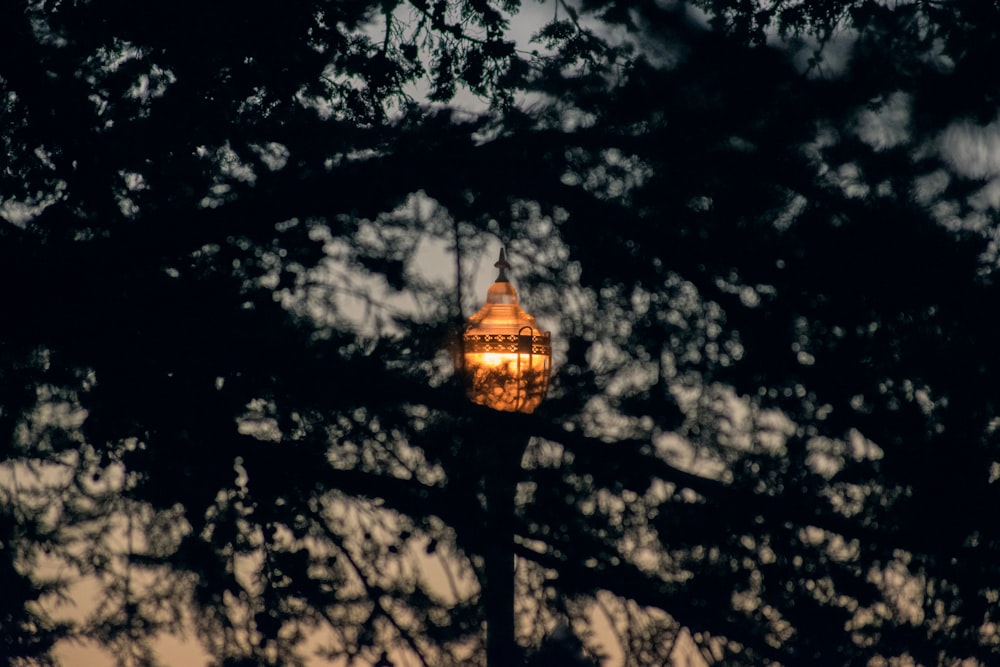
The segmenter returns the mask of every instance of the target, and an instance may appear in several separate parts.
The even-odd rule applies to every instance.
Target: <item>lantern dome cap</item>
[[[519,306],[517,291],[508,278],[507,270],[511,266],[507,263],[505,250],[501,247],[498,261],[493,265],[500,270],[496,280],[488,289],[486,301],[483,307],[467,320],[466,333],[505,333],[516,334],[526,327],[538,332],[538,325],[534,317],[527,313]]]

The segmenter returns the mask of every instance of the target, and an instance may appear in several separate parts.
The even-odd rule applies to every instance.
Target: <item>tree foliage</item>
[[[575,660],[641,666],[667,664],[685,634],[711,664],[991,664],[997,657],[1000,534],[984,513],[997,505],[1000,455],[996,442],[997,302],[997,4],[980,0],[901,2],[858,0],[525,3],[467,0],[285,4],[25,0],[0,7],[0,142],[0,271],[8,288],[0,355],[0,649],[9,664],[47,664],[72,640],[104,646],[124,665],[157,664],[156,638],[183,633],[219,665],[303,665],[316,654],[347,664],[483,664],[484,485],[506,448],[521,447],[515,513],[517,640],[534,663]],[[481,296],[470,289],[477,259],[491,251],[504,239],[526,308],[552,328],[557,365],[549,398],[534,415],[499,414],[467,403],[451,369],[447,343]],[[71,611],[83,588],[98,590],[93,604]]]

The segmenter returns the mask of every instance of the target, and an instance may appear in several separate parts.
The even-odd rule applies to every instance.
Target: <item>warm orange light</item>
[[[463,342],[464,366],[469,382],[469,398],[475,402],[497,410],[530,413],[536,409],[547,393],[550,372],[551,350],[550,333],[540,331],[534,318],[519,307],[516,291],[507,279],[506,270],[509,266],[502,248],[496,265],[500,270],[497,281],[489,288],[485,305],[467,321]]]

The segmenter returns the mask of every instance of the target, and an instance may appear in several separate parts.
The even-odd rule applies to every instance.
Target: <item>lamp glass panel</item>
[[[540,331],[534,317],[519,307],[515,288],[508,281],[498,281],[489,288],[486,305],[469,319],[463,342],[465,371],[468,377],[469,397],[475,402],[500,411],[532,412],[538,407],[547,392],[550,370],[551,354],[550,333]]]

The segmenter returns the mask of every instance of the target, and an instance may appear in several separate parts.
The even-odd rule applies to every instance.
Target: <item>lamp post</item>
[[[536,409],[547,393],[551,367],[551,334],[540,330],[534,318],[519,307],[517,293],[508,278],[505,250],[501,248],[499,258],[495,265],[499,270],[498,278],[488,290],[486,304],[467,321],[463,338],[463,366],[470,400],[498,411],[529,413]],[[485,595],[487,626],[487,667],[513,667],[519,659],[515,638],[514,599],[513,513],[516,487],[516,475],[525,443],[504,442],[506,433],[495,433],[487,440],[491,446],[484,454],[491,464],[485,472],[487,527],[485,561]]]

